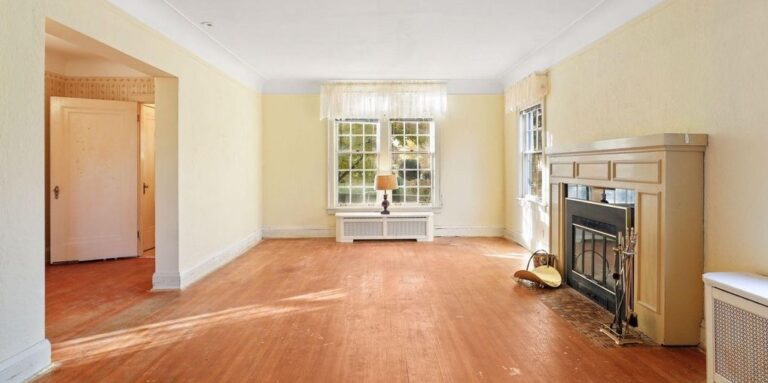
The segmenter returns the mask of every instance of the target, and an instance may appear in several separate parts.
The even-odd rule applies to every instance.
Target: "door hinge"
[[[137,115],[137,122],[140,122],[140,116],[142,115],[138,114]]]
[[[140,231],[137,231],[137,238],[140,238]]]

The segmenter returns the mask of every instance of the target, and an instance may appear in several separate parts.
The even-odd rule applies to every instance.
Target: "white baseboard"
[[[333,227],[320,227],[298,226],[291,226],[287,227],[279,227],[263,228],[263,238],[322,238],[333,237],[337,236]]]
[[[257,231],[221,250],[212,254],[204,261],[190,269],[179,273],[155,273],[153,276],[153,291],[174,290],[179,290],[185,288],[238,257],[257,244],[262,240],[261,231]]]
[[[499,227],[481,226],[440,226],[436,225],[434,229],[434,235],[437,237],[502,237],[504,233],[504,228]]]
[[[0,363],[0,382],[7,383],[14,382],[22,382],[47,369],[51,364],[51,344],[46,338],[31,347],[1,362]]]
[[[529,250],[530,244],[525,241],[522,235],[522,233],[515,231],[510,230],[505,228],[504,233],[504,237],[524,247]]]
[[[281,227],[263,228],[263,234],[264,238],[330,238],[336,237],[335,228],[331,227],[315,227],[294,226],[290,227]],[[441,236],[480,237],[501,237],[504,233],[504,229],[500,227],[480,226],[435,226],[434,236]]]
[[[210,256],[206,260],[194,267],[181,273],[180,284],[180,288],[183,289],[206,276],[212,272],[242,255],[248,250],[259,243],[262,237],[261,231],[257,231],[217,252]]]
[[[173,273],[158,273],[154,273],[152,278],[153,286],[152,290],[155,291],[178,290],[181,288],[181,278],[179,272]]]

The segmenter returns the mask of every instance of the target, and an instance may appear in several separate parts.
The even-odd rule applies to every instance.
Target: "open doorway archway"
[[[173,75],[89,37],[55,21],[48,19],[46,23],[46,33],[83,51],[139,73],[145,74],[153,79],[155,115],[156,132],[155,137],[155,176],[156,181],[155,198],[155,264],[152,285],[154,290],[180,289],[181,285],[179,275],[178,199],[178,80]],[[52,185],[46,185],[49,193],[54,193]],[[149,100],[137,100],[146,102]]]

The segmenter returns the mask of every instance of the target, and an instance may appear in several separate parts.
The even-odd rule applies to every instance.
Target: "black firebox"
[[[632,205],[611,204],[570,198],[566,198],[565,204],[566,220],[566,283],[581,293],[587,296],[608,310],[614,310],[616,304],[615,281],[612,277],[618,261],[613,250],[618,246],[617,237],[626,233],[628,227],[632,227],[634,209]]]

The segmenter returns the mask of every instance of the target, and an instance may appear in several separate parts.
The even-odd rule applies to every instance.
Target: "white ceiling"
[[[476,79],[499,78],[510,65],[557,35],[570,24],[581,17],[602,0],[326,0],[304,1],[269,0],[168,0],[170,4],[192,20],[213,22],[214,26],[208,29],[208,33],[251,65],[264,77],[270,79]]]
[[[217,45],[218,54],[230,57],[221,66],[241,65],[262,81],[282,81],[293,84],[297,81],[321,81],[335,79],[462,79],[509,82],[535,70],[544,69],[642,13],[662,0],[292,0],[162,0],[109,0],[191,50],[223,63],[222,57],[213,58],[211,45]],[[159,8],[158,3],[164,4],[186,20],[188,31],[181,32],[179,23],[169,23],[167,17],[172,13]],[[204,49],[192,47],[199,36],[207,38]],[[208,20],[215,25],[209,29],[199,24]]]

